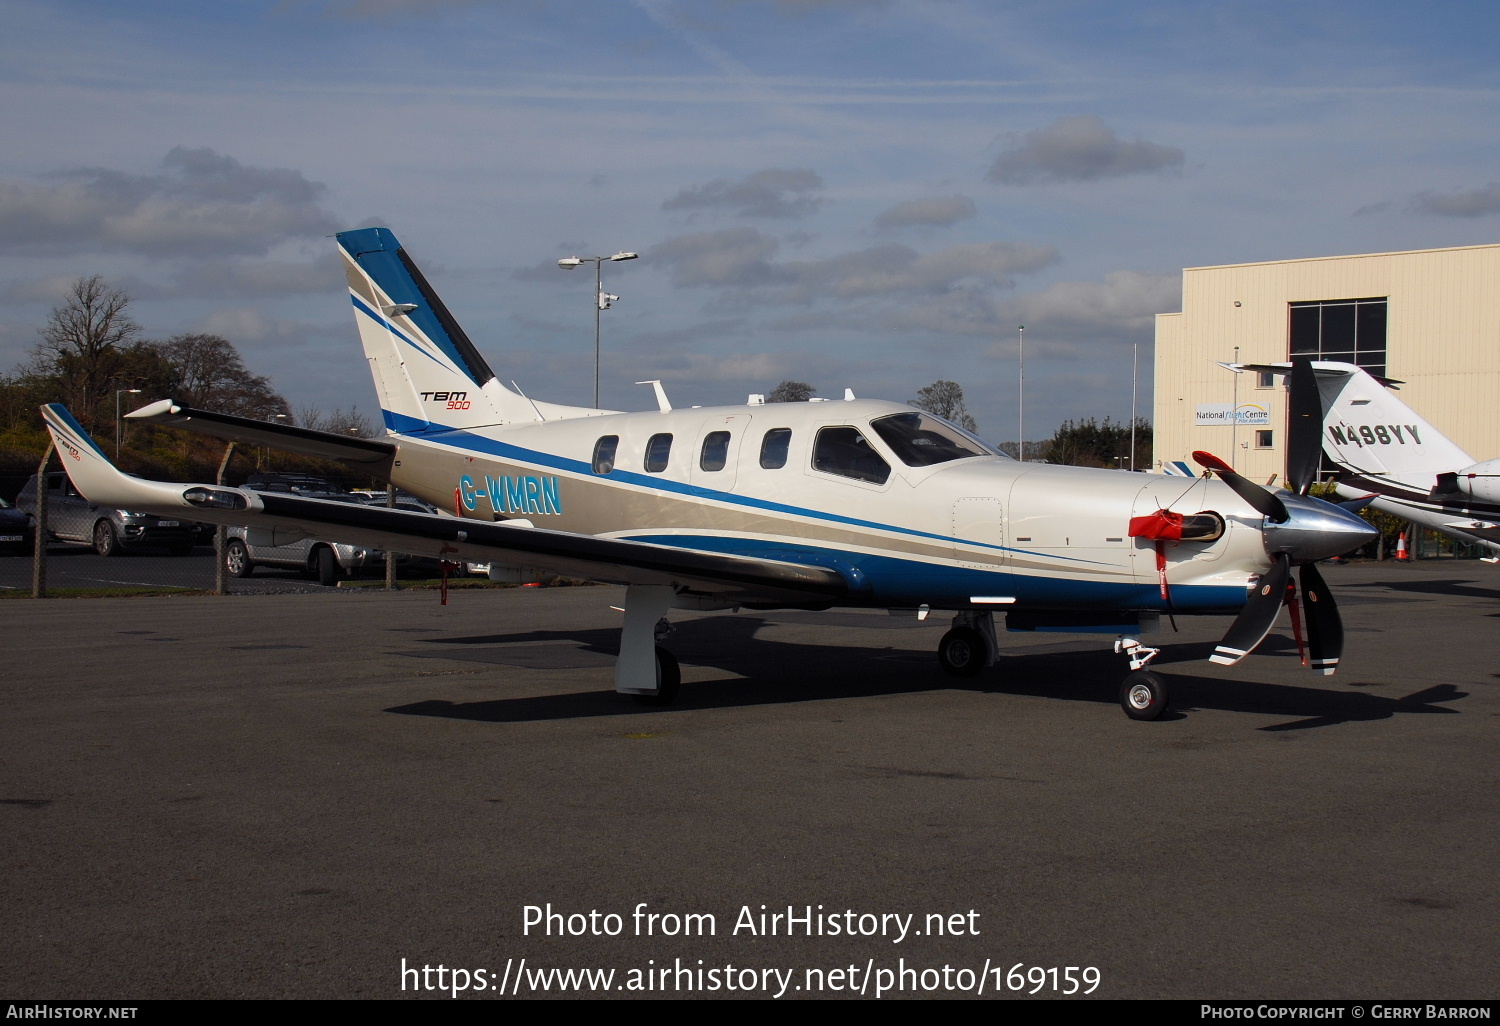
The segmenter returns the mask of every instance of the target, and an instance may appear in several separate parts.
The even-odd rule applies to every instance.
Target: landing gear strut
[[[680,685],[680,670],[676,660],[669,651],[657,644],[658,640],[672,629],[663,619],[675,596],[674,588],[664,586],[630,586],[626,591],[624,624],[621,633],[620,650],[615,669],[615,685],[618,692],[630,695],[643,704],[658,706],[668,704],[676,698]]]
[[[1123,680],[1119,694],[1119,700],[1126,715],[1135,720],[1155,720],[1169,709],[1169,696],[1164,678],[1145,667],[1160,653],[1159,649],[1145,646],[1136,638],[1122,635],[1115,641],[1115,652],[1128,655],[1132,672]]]

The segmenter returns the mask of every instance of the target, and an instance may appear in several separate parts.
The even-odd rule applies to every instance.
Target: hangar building
[[[1213,451],[1258,483],[1285,472],[1286,391],[1266,375],[1231,373],[1216,362],[1266,363],[1286,361],[1292,353],[1350,362],[1403,382],[1398,397],[1479,461],[1500,453],[1500,245],[1477,246],[1190,268],[1183,273],[1182,312],[1157,315],[1155,339],[1154,456],[1158,472],[1175,460],[1190,463],[1193,449]]]

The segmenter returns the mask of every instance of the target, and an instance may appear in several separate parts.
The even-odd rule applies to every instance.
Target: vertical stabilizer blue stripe
[[[405,315],[437,346],[446,354],[454,367],[476,386],[484,383],[475,378],[460,347],[445,328],[429,302],[398,255],[401,248],[393,233],[384,228],[369,228],[340,233],[336,237],[343,248],[394,304],[410,304],[415,307]]]

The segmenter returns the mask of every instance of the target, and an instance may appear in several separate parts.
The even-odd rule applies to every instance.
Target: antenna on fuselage
[[[528,398],[513,378],[512,384],[518,394],[520,394],[532,407],[536,414],[539,421],[545,422],[545,417],[540,410],[536,403]]]
[[[653,386],[660,412],[670,412],[672,407],[666,395],[660,379],[654,379],[647,381],[639,381],[635,384],[642,385],[649,385]]]

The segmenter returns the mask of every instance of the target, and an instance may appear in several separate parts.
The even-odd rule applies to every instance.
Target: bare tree
[[[325,413],[310,405],[304,405],[298,408],[297,419],[298,425],[308,429],[358,437],[374,437],[375,430],[369,418],[352,406],[348,411],[339,408],[329,413]]]
[[[268,378],[251,373],[233,344],[222,336],[202,334],[180,334],[156,345],[156,349],[179,370],[183,403],[213,411],[265,420],[281,415],[290,417],[291,409],[286,400],[272,389]]]
[[[775,387],[767,397],[767,403],[804,402],[812,398],[816,390],[813,386],[807,383],[788,379],[784,380]]]
[[[53,309],[32,352],[34,369],[58,376],[68,405],[87,427],[95,427],[100,418],[101,410],[115,382],[121,350],[138,337],[142,329],[127,313],[131,298],[122,291],[110,287],[100,275],[75,280],[62,304]]]
[[[908,400],[908,405],[933,413],[971,432],[977,430],[976,420],[966,411],[962,386],[950,380],[939,380],[919,390],[917,399]]]

